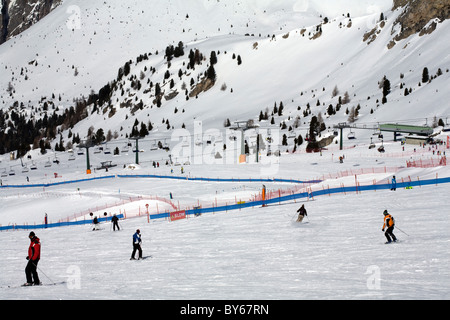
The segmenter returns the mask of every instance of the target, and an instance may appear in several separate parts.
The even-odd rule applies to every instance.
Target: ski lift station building
[[[415,136],[423,137],[425,140],[429,138],[433,133],[433,129],[431,127],[423,126],[402,125],[396,124],[380,124],[379,127],[380,131],[389,132],[393,132],[394,134],[394,141],[397,141],[397,133],[403,133]]]

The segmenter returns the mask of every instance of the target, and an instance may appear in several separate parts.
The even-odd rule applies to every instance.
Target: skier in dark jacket
[[[93,231],[100,230],[99,223],[97,216],[95,216],[93,220],[93,229],[92,229]]]
[[[303,216],[307,216],[307,212],[303,204],[297,211],[299,214],[297,220],[297,222],[302,222],[303,218],[305,217]]]
[[[141,239],[140,231],[138,228],[133,236],[133,249],[132,254],[130,260],[135,260],[135,255],[136,251],[139,251],[139,258],[137,259],[142,259],[142,253],[141,244],[142,240]]]
[[[118,230],[120,230],[119,225],[118,223],[119,219],[116,215],[117,214],[114,214],[111,220],[111,221],[113,224],[113,231],[117,230],[116,229],[116,226]]]
[[[41,285],[37,272],[37,265],[40,259],[40,254],[41,248],[40,239],[36,236],[34,232],[30,232],[29,237],[30,241],[30,245],[28,251],[28,255],[26,258],[28,261],[27,265],[25,269],[27,283],[26,281],[25,286],[37,285]]]

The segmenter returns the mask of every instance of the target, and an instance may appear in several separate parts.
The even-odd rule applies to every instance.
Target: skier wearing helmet
[[[386,244],[393,242],[392,241],[396,242],[398,240],[397,239],[393,233],[394,228],[395,224],[394,219],[388,212],[387,210],[384,210],[383,215],[384,213],[384,222],[383,226],[382,231],[385,231],[385,228],[387,228],[385,235],[387,239],[387,240]]]
[[[133,236],[133,249],[132,254],[130,260],[135,260],[135,255],[136,251],[139,251],[139,259],[142,259],[142,253],[141,244],[142,240],[141,239],[140,231],[138,228]]]
[[[37,273],[37,265],[40,259],[40,251],[41,247],[40,240],[33,231],[29,233],[30,245],[28,251],[28,255],[26,258],[28,261],[27,265],[25,269],[27,283],[26,281],[25,286],[40,285],[41,284]]]

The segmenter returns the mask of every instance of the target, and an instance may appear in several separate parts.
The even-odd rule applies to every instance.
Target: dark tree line
[[[45,142],[56,138],[58,127],[63,125],[67,128],[71,127],[84,118],[87,104],[84,100],[76,103],[76,107],[71,107],[67,109],[61,114],[54,113],[52,114],[47,113],[40,119],[28,119],[24,114],[20,114],[13,110],[8,114],[0,110],[0,154],[4,154],[8,152],[17,150],[17,157],[21,157],[27,153],[31,148],[30,146],[49,148],[49,144]]]

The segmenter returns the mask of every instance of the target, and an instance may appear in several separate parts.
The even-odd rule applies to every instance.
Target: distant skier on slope
[[[92,230],[94,231],[99,230],[100,230],[99,223],[97,216],[95,216],[93,220],[93,225],[94,225]]]
[[[304,203],[297,211],[298,215],[297,222],[302,222],[302,221],[305,215],[306,216],[307,216],[307,212],[304,206]]]
[[[396,177],[394,175],[391,182],[391,191],[396,191],[396,183],[397,185],[396,181]]]
[[[113,231],[117,230],[116,229],[116,226],[119,231],[120,231],[119,225],[118,223],[119,219],[116,214],[114,214],[111,220],[111,221],[113,224]]]
[[[392,241],[396,242],[398,240],[397,239],[393,233],[394,228],[395,224],[394,218],[389,214],[387,210],[384,210],[383,215],[384,213],[384,222],[382,230],[384,233],[386,227],[387,229],[385,233],[387,240],[386,244],[391,243]]]
[[[138,228],[133,236],[133,249],[132,254],[130,260],[136,260],[135,257],[136,250],[137,251],[139,251],[139,258],[137,259],[142,259],[142,256],[141,241],[142,243],[140,231]]]
[[[25,286],[39,285],[41,284],[38,276],[37,269],[37,265],[40,259],[40,255],[41,247],[40,240],[33,231],[29,233],[30,245],[28,251],[28,255],[26,258],[28,261],[26,268],[25,267],[26,281]]]

